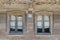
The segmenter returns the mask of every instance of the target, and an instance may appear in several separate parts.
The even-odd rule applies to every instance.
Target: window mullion
[[[49,18],[49,31],[50,29],[50,23],[51,25],[50,20],[50,15]]]
[[[15,24],[15,30],[17,33],[17,16],[14,17],[16,17]]]
[[[42,32],[44,32],[44,16],[42,16]]]

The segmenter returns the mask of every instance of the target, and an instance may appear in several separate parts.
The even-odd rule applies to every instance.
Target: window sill
[[[51,35],[34,35],[37,37],[51,37]]]
[[[8,36],[19,36],[23,37],[24,36],[23,33],[9,33]]]
[[[37,33],[37,35],[51,35],[51,33]]]
[[[11,36],[12,37],[19,36],[20,37],[24,37],[24,35],[7,35],[10,37]]]
[[[51,33],[39,33],[41,34],[37,34],[34,36],[39,37],[48,37],[52,36]]]

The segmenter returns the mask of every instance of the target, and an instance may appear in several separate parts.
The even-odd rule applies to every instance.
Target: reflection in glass
[[[38,28],[42,28],[42,22],[38,22],[38,24],[37,22]]]
[[[22,28],[22,21],[18,21],[17,24],[17,26],[21,26]]]
[[[49,28],[49,22],[44,22],[44,28]]]
[[[11,26],[15,26],[15,21],[12,21],[10,22]]]

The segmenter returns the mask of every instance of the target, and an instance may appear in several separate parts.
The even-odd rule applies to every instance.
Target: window
[[[42,32],[42,16],[38,16],[37,21],[37,30],[38,34],[40,32]]]
[[[50,33],[50,16],[44,15],[46,16],[39,15],[37,17],[36,15],[35,22],[36,20],[35,27],[36,25],[35,29],[37,29],[37,33],[39,34],[42,33],[42,34],[46,33]]]
[[[28,14],[27,15],[28,18],[32,18],[32,14],[30,13]]]
[[[16,16],[12,15],[10,17],[10,33],[18,34],[23,33],[23,17],[20,15]]]
[[[50,32],[49,25],[49,16],[44,16],[44,32],[49,33]]]

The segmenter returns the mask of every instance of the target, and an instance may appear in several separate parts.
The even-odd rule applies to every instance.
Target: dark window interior
[[[42,28],[37,28],[37,33],[42,33]]]
[[[46,28],[45,27],[44,32],[49,33],[50,32],[50,28]]]

